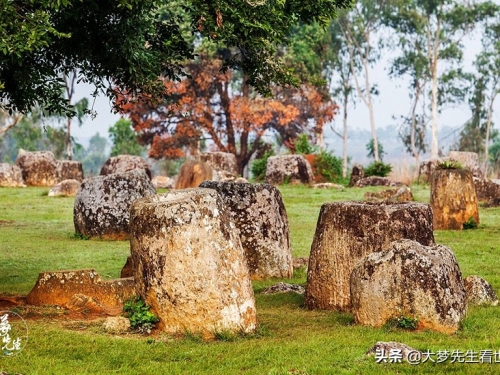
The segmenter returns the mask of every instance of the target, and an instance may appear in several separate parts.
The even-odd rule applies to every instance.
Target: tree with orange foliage
[[[121,110],[129,115],[141,143],[150,145],[149,156],[153,158],[177,158],[185,155],[185,147],[196,151],[199,139],[202,134],[209,138],[219,151],[231,153],[236,156],[239,172],[243,172],[251,157],[257,150],[266,131],[274,131],[280,134],[282,140],[292,143],[299,133],[311,131],[315,134],[322,134],[323,124],[333,118],[337,106],[329,98],[325,99],[313,85],[303,85],[299,88],[274,88],[274,98],[265,98],[256,94],[249,86],[243,83],[245,79],[231,72],[221,70],[223,62],[221,58],[211,57],[205,53],[201,53],[198,59],[187,66],[190,77],[177,82],[165,81],[165,89],[173,102],[153,103],[144,98],[138,98],[135,102],[126,97]]]

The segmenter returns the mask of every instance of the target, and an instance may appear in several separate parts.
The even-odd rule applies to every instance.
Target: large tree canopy
[[[129,93],[160,97],[164,92],[161,77],[175,80],[183,77],[183,65],[193,57],[192,35],[200,34],[233,51],[225,59],[224,68],[242,69],[249,82],[261,93],[270,94],[271,84],[297,83],[297,79],[276,56],[275,46],[285,42],[292,26],[298,22],[328,21],[336,16],[337,9],[351,6],[352,0],[190,0],[182,2],[171,0],[162,1],[148,0],[0,0],[2,15],[0,22],[0,107],[12,111],[27,112],[36,105],[51,112],[72,112],[71,105],[61,97],[61,75],[78,69],[80,81],[92,83],[97,87],[96,93],[102,91],[114,99],[113,87],[119,87]],[[182,31],[187,19],[191,36]]]

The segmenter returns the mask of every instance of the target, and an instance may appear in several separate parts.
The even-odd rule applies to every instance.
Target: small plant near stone
[[[84,235],[80,233],[75,232],[71,237],[71,238],[79,240],[89,240],[90,238],[90,236]]]
[[[392,170],[392,166],[383,162],[379,161],[380,162],[373,162],[368,165],[364,170],[365,177],[375,176],[382,177],[387,177],[390,173]]]
[[[417,317],[405,316],[404,315],[397,318],[398,326],[403,329],[408,330],[416,330],[418,327],[418,319]]]
[[[274,156],[274,151],[271,149],[264,151],[263,155],[260,158],[256,158],[253,162],[250,169],[253,176],[255,180],[259,181],[264,180],[266,174],[267,160],[269,157]]]
[[[455,160],[451,159],[449,160],[447,160],[439,162],[436,167],[437,169],[448,170],[459,170],[463,169],[463,167],[461,163]]]
[[[214,336],[217,341],[232,342],[236,340],[238,336],[237,334],[229,330],[217,330],[215,331],[214,332]]]
[[[471,217],[464,223],[463,224],[463,228],[464,230],[471,229],[477,229],[478,225],[474,219],[475,218]]]
[[[130,320],[131,328],[141,333],[151,333],[151,330],[155,327],[155,323],[159,322],[159,318],[150,311],[150,306],[145,304],[145,302],[139,297],[133,297],[125,302],[123,310],[126,317]]]

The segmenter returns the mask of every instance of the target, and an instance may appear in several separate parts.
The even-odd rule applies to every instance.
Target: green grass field
[[[500,307],[472,307],[458,332],[452,336],[426,331],[407,331],[389,326],[378,329],[355,325],[351,314],[328,311],[309,311],[302,307],[302,296],[293,294],[263,295],[262,290],[280,279],[254,283],[259,323],[258,334],[246,337],[229,337],[225,340],[205,342],[194,336],[175,338],[159,333],[151,337],[136,334],[114,335],[105,333],[101,327],[103,321],[66,321],[42,315],[36,319],[27,319],[30,339],[22,352],[13,357],[0,357],[0,371],[25,374],[276,374],[496,374],[500,373],[500,354],[496,364],[440,363],[426,363],[414,366],[407,364],[377,364],[373,356],[364,356],[365,352],[377,341],[398,341],[422,350],[472,350],[477,351],[491,349],[500,351]],[[95,268],[103,278],[117,278],[129,252],[128,242],[83,240],[74,236],[72,216],[73,198],[48,198],[46,188],[0,188],[0,294],[26,294],[33,286],[40,271],[62,269]],[[489,208],[480,210],[481,222],[479,229],[458,232],[436,231],[436,242],[449,246],[455,252],[464,276],[479,275],[490,282],[496,290],[500,290],[499,262],[500,246],[500,208]],[[362,199],[364,192],[381,189],[375,188],[332,190],[318,190],[297,186],[283,186],[282,191],[289,218],[294,257],[308,256],[320,207],[325,202]],[[429,188],[414,186],[413,191],[417,201],[428,202]],[[291,282],[305,285],[305,273],[298,271]]]

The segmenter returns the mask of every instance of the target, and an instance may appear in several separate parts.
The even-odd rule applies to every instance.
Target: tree
[[[1,140],[2,150],[2,159],[6,161],[15,161],[19,149],[23,149],[27,151],[34,151],[45,150],[52,151],[57,159],[62,159],[66,146],[66,133],[63,128],[59,128],[44,124],[43,119],[43,113],[39,110],[33,110],[32,112],[22,117],[18,124],[9,131],[5,133]],[[70,140],[73,149],[80,146],[72,136]]]
[[[496,137],[492,135],[493,122],[492,121],[494,104],[497,97],[500,93],[500,17],[496,17],[492,23],[485,23],[482,42],[483,44],[483,50],[477,58],[475,64],[477,68],[479,78],[477,79],[481,83],[480,87],[482,91],[482,103],[478,103],[474,106],[473,113],[484,116],[485,124],[484,155],[484,173],[486,177],[488,171],[489,151],[489,147],[490,141]]]
[[[400,12],[404,14],[409,10],[405,8],[400,9],[397,7],[403,4],[397,2],[389,3],[397,8],[395,12],[393,8],[385,9],[384,24],[392,28],[395,32],[396,43],[393,44],[393,48],[399,50],[401,54],[392,60],[389,73],[390,77],[398,78],[407,76],[409,80],[408,91],[411,101],[409,113],[405,116],[401,116],[402,123],[399,135],[408,151],[416,159],[417,169],[420,162],[420,153],[426,151],[425,137],[427,120],[426,96],[430,79],[427,56],[425,49],[426,37],[422,24],[412,19],[411,15],[407,14],[401,17]]]
[[[376,86],[371,82],[370,73],[370,69],[373,64],[380,59],[381,54],[380,47],[381,43],[373,40],[378,37],[377,33],[380,31],[382,24],[382,14],[386,1],[369,1],[363,0],[356,3],[352,10],[344,12],[337,20],[340,32],[341,32],[346,44],[349,58],[349,65],[358,96],[368,109],[369,115],[372,139],[373,139],[375,162],[379,161],[378,143],[377,139],[373,100],[373,95],[379,94]],[[365,80],[362,84],[361,79]]]
[[[140,145],[137,139],[137,136],[132,127],[132,121],[121,118],[114,125],[110,127],[108,131],[112,142],[111,156],[115,156],[123,154],[134,155],[140,155],[144,152],[144,148]]]
[[[106,138],[102,137],[98,132],[90,138],[88,147],[86,149],[82,148],[76,151],[75,152],[75,159],[81,161],[85,176],[94,176],[99,174],[102,167],[105,162],[108,158],[106,151],[106,147],[108,142]]]
[[[194,48],[181,29],[184,20],[177,16],[175,9],[170,12],[170,17],[160,17],[166,4],[152,0],[86,1],[0,0],[2,19],[0,23],[0,106],[12,112],[28,113],[35,105],[51,113],[74,115],[74,108],[60,95],[62,84],[60,76],[78,70],[78,80],[96,85],[95,95],[104,91],[112,100],[118,97],[114,91],[117,87],[129,94],[141,94],[160,100],[164,94],[162,78],[176,80],[184,76],[183,69],[185,62],[192,59]],[[260,92],[269,95],[273,84],[298,84],[297,79],[276,55],[276,45],[285,42],[290,28],[297,22],[327,21],[336,16],[337,10],[351,5],[352,0],[291,0],[286,2],[265,0],[219,1],[190,0],[186,2],[169,1],[166,8],[181,6],[190,23],[191,32],[212,40],[231,51],[224,60],[223,69],[234,68],[245,72],[245,80]]]
[[[336,106],[330,101],[324,101],[324,97],[312,85],[302,85],[299,89],[274,87],[275,99],[261,97],[251,90],[241,75],[221,71],[222,60],[212,56],[206,51],[199,51],[201,57],[188,66],[188,71],[192,78],[179,82],[165,81],[166,90],[170,92],[176,101],[162,103],[158,105],[146,100],[138,100],[123,107],[123,112],[129,115],[141,144],[150,144],[149,156],[155,158],[176,158],[184,156],[186,146],[191,153],[197,153],[199,137],[203,134],[213,142],[215,148],[220,151],[232,153],[236,156],[239,172],[243,172],[251,157],[258,148],[263,134],[268,130],[277,132],[286,144],[292,144],[297,135],[308,130],[315,134],[314,128],[333,118]],[[317,120],[311,128],[311,119]]]
[[[77,76],[77,71],[75,70],[63,75],[64,85],[64,89],[65,97],[67,100],[68,105],[73,107],[75,111],[76,116],[79,126],[81,126],[86,115],[89,112],[88,107],[88,98],[83,98],[81,99],[73,105],[73,97],[75,90],[75,83]],[[72,143],[71,130],[72,116],[66,114],[66,135],[65,139],[66,145],[66,156],[68,160],[73,160],[73,147]]]
[[[409,49],[413,43],[419,56],[410,63],[416,68],[415,61],[423,65],[418,69],[422,69],[416,77],[424,80],[428,77],[430,84],[430,101],[431,113],[430,118],[432,134],[431,151],[431,158],[437,158],[439,153],[438,136],[438,117],[439,107],[446,102],[446,95],[457,96],[461,97],[462,93],[456,90],[456,86],[450,85],[454,80],[462,76],[461,71],[452,69],[454,64],[460,63],[462,56],[462,39],[471,32],[480,21],[493,16],[499,11],[499,7],[492,2],[488,1],[477,2],[441,0],[436,1],[422,0],[397,0],[392,2],[384,18],[387,23],[401,35],[400,42],[410,41]],[[403,58],[408,57],[408,49],[403,49]],[[440,65],[446,63],[445,69]],[[414,86],[416,90],[422,86]],[[448,84],[448,86],[439,87],[444,84]]]
[[[343,142],[342,161],[342,174],[343,178],[347,178],[348,160],[348,147],[347,143],[348,139],[348,107],[350,102],[355,103],[354,96],[355,87],[353,85],[353,74],[351,69],[349,51],[346,43],[346,39],[342,38],[342,33],[338,22],[333,21],[330,26],[329,30],[331,38],[330,50],[333,56],[329,59],[327,68],[330,72],[329,77],[329,82],[331,89],[331,94],[333,98],[338,99],[339,106],[342,110],[342,131],[340,132],[331,127],[335,134],[342,138]]]
[[[383,155],[385,154],[382,144],[378,143],[377,147],[375,147],[374,140],[370,138],[370,141],[366,144],[366,148],[368,152],[367,157],[373,157],[375,162],[377,163],[383,159]],[[378,155],[376,153],[377,151]]]

